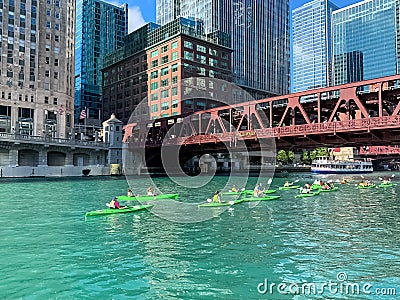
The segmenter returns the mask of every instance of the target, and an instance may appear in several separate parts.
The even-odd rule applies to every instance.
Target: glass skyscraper
[[[400,51],[399,44],[400,40],[399,23],[399,1],[395,0],[368,0],[334,11],[332,17],[333,37],[334,83],[335,85],[347,83],[353,81],[364,80],[397,74],[399,73],[399,65]]]
[[[316,88],[329,86],[331,82],[331,65],[332,61],[331,54],[332,47],[331,40],[331,15],[334,10],[339,9],[336,5],[329,1],[325,0],[314,0],[303,5],[293,10],[292,15],[292,22],[293,54],[292,77],[292,92],[297,92]]]
[[[289,43],[288,0],[268,0],[264,1],[258,0],[205,0],[201,1],[189,0],[157,0],[157,22],[164,26],[164,21],[171,17],[169,8],[174,7],[174,17],[179,15],[188,18],[203,19],[207,35],[219,30],[229,34],[232,38],[232,46],[233,51],[232,62],[232,69],[234,82],[249,91],[254,97],[259,98],[288,93],[289,81]]]
[[[83,109],[87,108],[87,125],[100,125],[102,108],[101,101],[101,86],[102,82],[101,73],[103,57],[108,53],[113,51],[122,46],[124,42],[124,38],[127,34],[128,22],[127,3],[119,7],[102,1],[92,0],[76,0],[76,32],[75,55],[75,121],[78,122],[80,113]]]

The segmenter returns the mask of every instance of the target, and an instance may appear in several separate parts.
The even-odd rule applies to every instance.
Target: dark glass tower
[[[86,125],[100,125],[102,117],[101,114],[102,109],[101,100],[101,86],[102,82],[101,73],[103,58],[106,54],[115,50],[124,45],[124,38],[127,34],[128,22],[128,7],[126,3],[119,7],[102,1],[92,0],[76,0],[76,32],[75,55],[75,118],[76,124],[79,120],[80,113],[86,106],[87,112]]]
[[[289,58],[290,54],[289,39],[288,0],[206,0],[202,1],[188,0],[157,0],[157,22],[163,25],[175,17],[179,16],[203,20],[207,35],[220,30],[232,36],[231,48],[233,49],[232,64],[233,79],[235,83],[248,91],[256,98],[261,98],[288,93],[289,83]]]

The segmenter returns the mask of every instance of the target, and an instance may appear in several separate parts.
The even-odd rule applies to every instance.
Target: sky
[[[110,3],[117,4],[128,3],[129,14],[128,18],[129,26],[129,33],[138,28],[144,24],[150,22],[155,22],[156,16],[156,0],[130,0],[122,1],[116,0],[118,1],[109,1]],[[352,0],[332,0],[333,3],[340,7],[344,7],[362,1]],[[310,1],[308,0],[289,0],[290,11]]]

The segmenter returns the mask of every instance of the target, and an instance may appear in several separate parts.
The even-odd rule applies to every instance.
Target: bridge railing
[[[215,143],[221,141],[233,141],[239,139],[248,140],[260,138],[270,138],[274,137],[279,138],[287,136],[303,136],[315,134],[335,134],[338,132],[348,132],[353,131],[368,132],[373,129],[394,128],[400,128],[400,115],[393,116],[377,117],[363,119],[359,119],[321,123],[316,123],[297,125],[248,130],[217,133],[213,134],[198,134],[190,136],[172,137],[156,140],[139,140],[129,139],[131,146],[143,146],[144,142],[146,146],[158,146],[162,144],[169,145],[199,144],[206,143]]]
[[[46,137],[38,136],[24,135],[8,133],[0,133],[0,141],[15,142],[27,142],[37,144],[48,144],[66,146],[78,146],[89,147],[108,148],[110,144],[106,143],[93,141],[80,140],[60,138]]]

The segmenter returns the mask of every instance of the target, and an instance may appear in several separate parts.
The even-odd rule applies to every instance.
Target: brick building
[[[205,36],[202,22],[183,18],[179,18],[161,27],[153,23],[147,24],[127,36],[125,40],[125,46],[105,57],[103,67],[103,116],[107,116],[113,113],[125,124],[129,121],[130,115],[140,101],[148,97],[149,113],[151,118],[155,118],[181,114],[187,112],[206,109],[216,105],[211,101],[200,99],[187,99],[182,102],[183,95],[180,83],[183,79],[193,77],[209,77],[231,81],[231,58],[230,39],[229,35],[218,31]],[[200,82],[193,82],[194,85]]]

